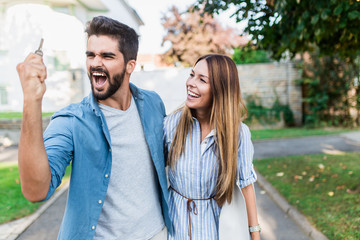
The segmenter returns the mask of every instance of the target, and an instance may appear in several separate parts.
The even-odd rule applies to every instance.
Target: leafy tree
[[[270,62],[270,60],[268,52],[264,50],[258,49],[254,46],[249,45],[247,46],[234,49],[233,59],[236,64],[242,64],[259,63],[263,63]]]
[[[342,58],[348,58],[355,59],[360,53],[360,0],[318,0],[316,1],[304,0],[199,0],[195,4],[196,9],[202,8],[206,13],[218,13],[232,6],[234,10],[233,15],[237,22],[248,18],[248,25],[245,30],[253,37],[259,47],[270,50],[274,59],[280,59],[286,51],[289,51],[292,58],[297,53],[313,51],[316,46],[320,55],[323,56],[337,55]]]
[[[317,52],[304,55],[307,61],[302,61],[303,77],[300,81],[303,87],[304,115],[304,121],[307,126],[313,127],[330,125],[333,126],[348,126],[359,125],[359,108],[360,104],[358,95],[360,88],[356,84],[356,70],[352,64],[348,64],[337,56],[325,56],[318,58]],[[351,114],[352,110],[357,110],[355,114]]]
[[[169,50],[163,54],[163,60],[167,63],[180,64],[184,66],[190,66],[202,55],[210,53],[217,53],[231,56],[232,54],[233,48],[246,44],[248,40],[240,36],[231,28],[224,28],[218,21],[208,14],[202,14],[202,17],[199,11],[195,11],[180,13],[176,7],[172,7],[169,13],[164,15],[162,19],[162,25],[166,30],[166,34],[163,40],[163,44],[168,41],[172,44]]]
[[[320,0],[314,1],[304,0],[199,0],[195,4],[195,9],[202,9],[209,14],[218,13],[229,8],[234,9],[233,16],[237,21],[248,19],[248,25],[245,30],[252,36],[255,44],[260,48],[270,51],[272,58],[279,60],[288,52],[291,58],[299,54],[304,60],[304,54],[309,53],[311,57],[300,63],[304,73],[302,81],[303,91],[305,123],[315,126],[326,124],[333,125],[360,125],[360,102],[359,69],[360,41],[360,0]],[[356,111],[356,116],[351,114],[352,109]]]

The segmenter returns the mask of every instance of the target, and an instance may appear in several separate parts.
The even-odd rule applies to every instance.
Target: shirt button
[[[110,148],[109,151],[110,152],[113,150]]]
[[[108,178],[110,176],[107,174],[105,174],[105,178]]]
[[[99,200],[98,203],[101,204],[102,202],[102,200]]]
[[[95,228],[95,226],[92,226],[91,229],[94,230]]]

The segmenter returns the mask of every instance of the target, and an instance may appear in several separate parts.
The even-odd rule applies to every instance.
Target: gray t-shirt
[[[99,105],[105,117],[110,132],[112,153],[112,166],[109,184],[105,201],[98,222],[94,239],[98,239],[145,240],[149,239],[163,229],[164,223],[161,207],[158,181],[154,166],[151,157],[135,102],[132,96],[130,107],[124,111],[112,108],[108,106],[100,104]]]

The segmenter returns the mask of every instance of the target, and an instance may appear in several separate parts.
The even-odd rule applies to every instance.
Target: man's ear
[[[134,60],[129,60],[127,63],[126,68],[126,72],[129,74],[131,74],[134,70],[136,66],[136,61]]]

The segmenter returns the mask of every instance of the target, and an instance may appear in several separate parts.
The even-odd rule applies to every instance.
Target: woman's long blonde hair
[[[210,84],[213,97],[210,118],[210,126],[216,129],[215,134],[215,149],[219,162],[219,168],[215,198],[219,206],[222,206],[226,201],[231,202],[236,176],[239,138],[239,131],[241,123],[246,117],[247,113],[246,107],[241,96],[239,80],[237,68],[232,59],[224,55],[212,54],[200,57],[193,66],[203,59],[207,62],[209,73]],[[181,109],[182,113],[170,148],[168,160],[172,169],[175,169],[176,163],[179,158],[184,152],[185,144],[187,135],[191,132],[191,128],[193,123],[193,115],[191,110],[186,105]]]

